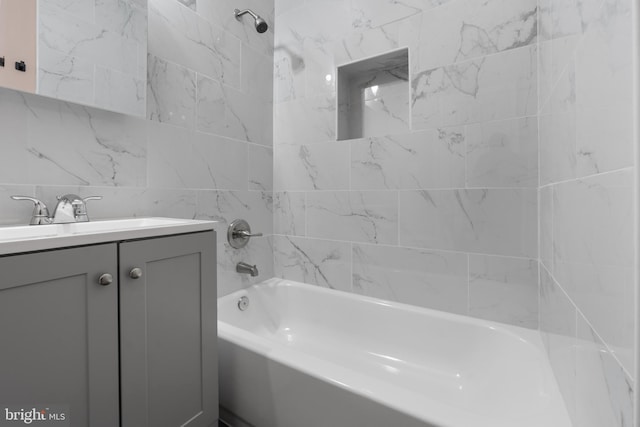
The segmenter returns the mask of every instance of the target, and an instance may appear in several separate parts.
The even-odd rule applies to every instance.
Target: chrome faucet
[[[86,208],[86,202],[92,200],[101,200],[103,196],[93,196],[82,198],[74,194],[68,194],[57,197],[58,202],[54,211],[53,217],[49,215],[49,211],[46,205],[38,199],[27,196],[11,196],[12,199],[21,201],[24,200],[34,202],[34,208],[30,223],[31,225],[54,224],[59,224],[81,222],[88,222],[89,219]]]
[[[258,269],[256,265],[253,265],[253,266],[243,262],[239,262],[236,267],[236,271],[239,273],[245,274],[249,274],[252,276],[250,277],[255,277],[259,275]]]

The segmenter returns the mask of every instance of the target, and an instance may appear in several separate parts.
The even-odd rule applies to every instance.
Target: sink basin
[[[107,220],[65,224],[35,225],[0,227],[0,254],[7,254],[82,245],[102,243],[114,241],[155,237],[166,235],[212,230],[216,222],[168,218],[149,217],[151,218],[136,218]]]

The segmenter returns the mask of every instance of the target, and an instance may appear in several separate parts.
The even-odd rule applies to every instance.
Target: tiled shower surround
[[[633,186],[631,0],[411,0],[400,2],[380,0],[308,0],[304,2],[277,0],[276,7],[274,98],[274,266],[276,275],[318,285],[533,328],[540,328],[560,387],[576,427],[632,426],[633,420],[634,301]],[[337,142],[336,67],[408,47],[410,96],[404,106],[378,99],[365,102],[365,114],[376,117],[374,135],[387,123],[395,130],[402,109],[410,108],[410,119],[403,125],[411,130]]]
[[[534,328],[538,328],[538,246],[537,242],[538,130],[537,4],[536,0],[366,1],[276,2],[275,69],[274,171],[275,273],[284,277],[364,294]],[[409,79],[405,102],[366,101],[364,115],[376,113],[376,127],[397,129],[396,122],[404,117],[405,132],[340,141],[336,139],[336,67],[407,47],[409,51]]]
[[[272,180],[272,130],[273,30],[258,35],[249,19],[238,23],[232,13],[238,4],[230,0],[149,0],[147,120],[0,89],[0,222],[4,224],[28,223],[32,209],[28,203],[9,200],[9,194],[35,195],[52,206],[56,194],[104,195],[104,200],[89,203],[88,209],[91,219],[149,215],[218,220],[218,281],[221,294],[273,276],[271,240],[272,224],[271,194]],[[255,231],[264,232],[267,238],[255,240],[244,250],[231,250],[226,243],[226,225],[235,218],[247,218]],[[76,20],[73,10],[98,11],[103,0],[76,0],[72,1],[47,1],[59,19]],[[243,5],[253,8],[272,24],[275,4],[267,0],[246,0]],[[235,273],[235,265],[239,260],[259,265],[261,276],[255,279]],[[120,0],[141,6],[142,0]]]

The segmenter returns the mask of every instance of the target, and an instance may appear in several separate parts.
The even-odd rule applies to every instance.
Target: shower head
[[[267,22],[258,15],[249,9],[241,11],[239,9],[235,9],[234,12],[236,19],[240,20],[241,16],[248,13],[254,18],[256,31],[259,33],[263,33],[267,31],[268,27]]]

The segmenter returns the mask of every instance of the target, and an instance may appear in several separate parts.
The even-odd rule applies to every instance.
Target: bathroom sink
[[[114,241],[153,237],[202,231],[212,230],[215,222],[183,219],[149,217],[151,218],[137,218],[106,220],[64,224],[34,225],[0,227],[0,255],[7,254],[82,245],[94,244]]]

